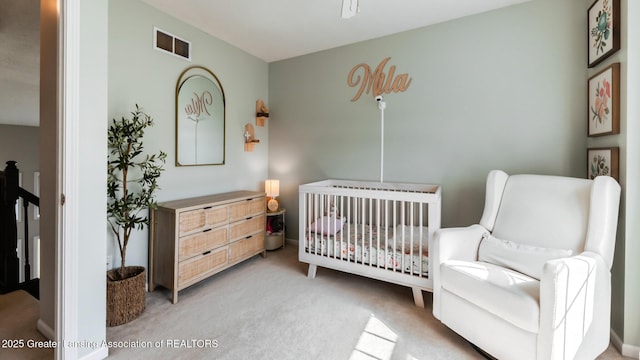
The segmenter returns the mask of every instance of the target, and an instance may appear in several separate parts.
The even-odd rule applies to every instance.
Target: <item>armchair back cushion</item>
[[[496,238],[509,241],[519,245],[551,249],[563,249],[575,254],[581,253],[584,249],[589,221],[589,215],[592,181],[585,179],[551,176],[527,175],[512,175],[507,179],[496,216],[492,235]]]

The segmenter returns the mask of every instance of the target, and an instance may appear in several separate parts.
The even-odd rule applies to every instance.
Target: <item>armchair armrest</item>
[[[475,224],[467,227],[449,228],[438,229],[435,234],[432,242],[429,247],[430,261],[429,259],[430,271],[430,276],[433,281],[433,313],[436,318],[440,319],[440,298],[441,294],[440,273],[440,265],[444,262],[450,259],[473,261],[477,260],[478,248],[483,234],[488,232],[483,226]]]
[[[609,312],[601,306],[610,306],[610,279],[609,270],[603,259],[599,254],[591,252],[585,252],[573,257],[550,260],[545,263],[540,283],[540,324],[538,348],[538,358],[553,359],[573,359],[597,316],[596,312],[606,312],[606,317],[609,318]],[[609,323],[604,330],[608,331]],[[596,294],[596,284],[599,290]]]
[[[482,235],[489,232],[483,227],[477,224],[466,227],[450,228],[439,229],[434,235],[433,244],[430,245],[431,261],[435,264],[440,264],[445,261],[450,259],[472,261],[477,260],[478,250],[479,244],[482,239]]]

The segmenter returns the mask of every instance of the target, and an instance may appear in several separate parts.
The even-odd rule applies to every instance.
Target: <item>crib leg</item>
[[[423,294],[421,289],[416,287],[414,287],[412,288],[414,299],[415,305],[419,307],[424,308],[424,303]]]
[[[309,264],[308,273],[308,278],[315,278],[317,269],[317,266],[312,264]]]

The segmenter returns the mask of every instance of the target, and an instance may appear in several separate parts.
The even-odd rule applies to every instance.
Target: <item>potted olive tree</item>
[[[144,154],[142,139],[146,128],[153,125],[153,119],[137,105],[130,118],[114,119],[108,129],[108,199],[107,212],[110,226],[117,240],[121,257],[120,267],[107,271],[107,326],[116,326],[126,323],[136,318],[145,308],[145,294],[146,272],[143,266],[125,266],[127,247],[133,230],[142,230],[149,222],[148,210],[157,206],[154,197],[154,191],[158,189],[157,180],[160,175],[167,156],[162,150],[157,154]]]

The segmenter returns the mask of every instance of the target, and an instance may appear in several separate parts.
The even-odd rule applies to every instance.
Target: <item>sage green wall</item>
[[[362,96],[357,102],[350,102],[357,89],[347,86],[347,75],[355,64],[366,63],[375,68],[384,57],[392,57],[385,71],[396,64],[396,74],[407,72],[413,81],[406,92],[385,95],[387,106],[385,113],[385,181],[417,182],[443,184],[443,227],[464,226],[478,221],[482,213],[486,175],[492,169],[502,169],[510,173],[538,173],[585,177],[586,120],[585,97],[586,75],[585,13],[582,0],[563,1],[539,0],[386,37],[270,64],[269,72],[270,118],[270,177],[281,179],[281,202],[287,209],[288,237],[298,239],[298,184],[329,178],[379,180],[380,113],[371,94]]]
[[[110,0],[109,5],[109,118],[119,118],[130,113],[136,103],[143,107],[155,120],[155,125],[145,133],[145,149],[150,152],[164,151],[168,153],[167,163],[159,181],[161,189],[157,194],[158,202],[242,189],[253,190],[263,190],[263,183],[267,176],[268,150],[267,127],[256,127],[256,138],[260,140],[253,152],[244,152],[243,128],[246,123],[255,124],[255,105],[258,98],[268,101],[268,64],[259,59],[137,0]],[[195,64],[209,68],[219,79],[226,95],[226,165],[181,167],[175,167],[175,97],[176,83],[183,70]],[[192,62],[153,49],[152,36],[154,26],[192,43]],[[147,265],[147,229],[135,233],[127,252],[127,265]],[[119,256],[110,232],[108,253],[114,255],[114,264],[119,264]]]

